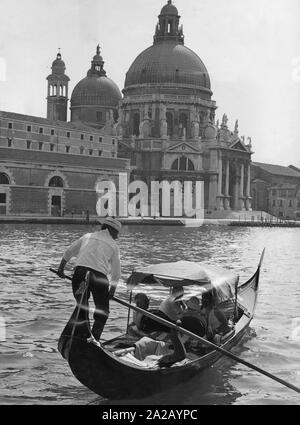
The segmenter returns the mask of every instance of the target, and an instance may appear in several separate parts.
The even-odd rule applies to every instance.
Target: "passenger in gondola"
[[[229,325],[226,316],[216,307],[215,302],[214,296],[212,291],[208,291],[202,295],[202,304],[200,312],[201,316],[205,321],[206,325],[206,335],[208,340],[212,341],[216,334],[225,335],[233,329]]]
[[[199,298],[195,296],[193,296],[188,300],[186,302],[186,309],[184,310],[183,317],[190,317],[188,316],[199,318],[200,316],[200,309],[201,307]]]
[[[145,315],[141,312],[133,311],[133,321],[129,326],[128,330],[130,334],[137,335],[141,335],[139,336],[145,335],[144,328],[144,323],[146,318]],[[134,297],[134,299],[136,306],[144,310],[148,310],[150,302],[150,301],[147,295],[143,293],[137,293]]]
[[[173,287],[169,296],[160,304],[159,308],[160,316],[174,323],[182,318],[186,307],[185,303],[181,299],[184,294],[184,290],[183,287]]]

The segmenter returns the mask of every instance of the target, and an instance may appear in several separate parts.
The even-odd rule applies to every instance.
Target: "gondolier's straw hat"
[[[105,219],[99,219],[99,221],[102,225],[105,224],[113,228],[119,232],[121,231],[122,225],[119,221],[114,218],[110,217],[106,217]]]

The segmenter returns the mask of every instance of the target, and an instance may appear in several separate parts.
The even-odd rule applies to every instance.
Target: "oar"
[[[58,271],[52,268],[49,269],[49,270],[54,273],[60,277]],[[68,280],[72,281],[72,278],[69,276],[65,275],[64,278]]]
[[[133,305],[126,302],[116,297],[112,297],[112,301],[113,300],[122,305],[141,313],[157,322],[183,333],[195,339],[200,341],[204,344],[215,350],[220,352],[226,356],[256,371],[266,376],[299,393],[300,393],[300,389],[297,387],[254,365],[236,356],[230,352],[199,336],[175,324],[153,314],[145,310]],[[55,270],[50,268],[50,271],[56,274],[59,273]],[[65,276],[65,279],[72,280],[70,276]]]
[[[195,339],[200,341],[204,344],[215,350],[220,352],[226,356],[254,370],[272,379],[293,390],[300,393],[300,388],[297,387],[256,366],[236,356],[230,352],[199,336],[179,326],[138,307],[132,305],[116,297],[112,297],[113,300],[122,305],[134,310],[142,313],[146,316],[156,321],[157,322],[183,333]]]

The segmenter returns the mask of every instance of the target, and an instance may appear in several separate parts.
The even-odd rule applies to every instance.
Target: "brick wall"
[[[25,214],[39,214],[43,215],[48,214],[48,190],[46,189],[30,187],[17,187],[11,186],[11,207],[10,212],[12,215]]]
[[[89,192],[75,191],[65,190],[65,214],[72,214],[72,210],[74,214],[82,214],[83,210],[85,213],[88,209],[91,215],[96,215],[96,192]]]

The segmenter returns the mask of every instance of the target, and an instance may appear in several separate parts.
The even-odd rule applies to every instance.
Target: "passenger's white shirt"
[[[110,275],[111,283],[118,283],[121,275],[120,260],[120,252],[117,244],[110,234],[108,230],[103,230],[96,232],[86,234],[72,244],[66,251],[63,257],[67,263],[72,257],[76,257],[76,266],[84,266],[100,272],[107,276]]]

